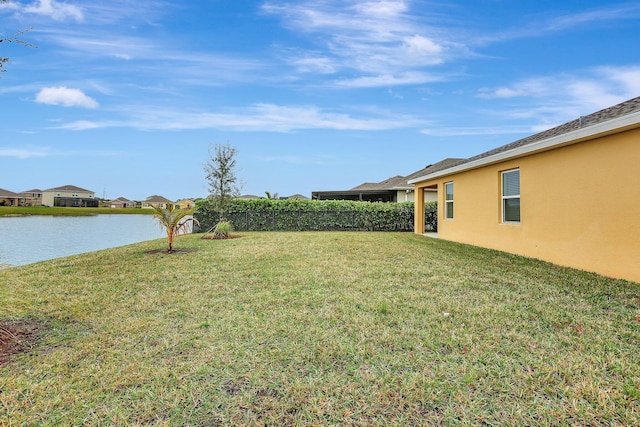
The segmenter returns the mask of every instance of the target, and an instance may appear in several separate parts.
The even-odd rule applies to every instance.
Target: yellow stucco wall
[[[417,188],[434,184],[438,185],[439,216],[438,233],[441,238],[515,253],[610,276],[640,282],[640,128],[544,152],[416,184]],[[520,224],[502,224],[501,217],[500,171],[520,168],[521,220]],[[454,181],[454,220],[444,219],[444,182]]]

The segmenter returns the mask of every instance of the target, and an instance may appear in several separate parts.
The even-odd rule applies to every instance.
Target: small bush
[[[213,238],[216,239],[228,239],[232,230],[232,226],[230,222],[224,220],[219,222],[218,222],[213,231]]]

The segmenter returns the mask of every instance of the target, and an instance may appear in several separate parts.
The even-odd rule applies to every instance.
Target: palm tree
[[[167,203],[166,207],[152,206],[155,212],[152,216],[157,220],[160,225],[166,229],[168,241],[168,252],[173,252],[173,243],[176,237],[180,234],[184,234],[188,232],[187,225],[190,221],[199,225],[199,222],[194,218],[189,216],[193,214],[193,210],[180,209],[175,203]]]

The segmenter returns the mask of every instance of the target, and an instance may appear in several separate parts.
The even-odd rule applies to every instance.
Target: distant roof
[[[350,191],[369,191],[392,190],[404,190],[413,189],[413,185],[408,183],[409,179],[425,175],[434,171],[457,164],[466,159],[454,158],[448,158],[439,162],[427,166],[407,176],[398,175],[387,179],[377,183],[364,183],[351,189]]]
[[[452,169],[451,173],[470,168],[474,165],[484,163],[483,158],[488,162],[491,157],[502,155],[501,158],[508,157],[509,152],[518,153],[525,151],[529,148],[534,149],[537,144],[542,144],[546,141],[562,143],[570,142],[569,137],[574,133],[580,133],[581,138],[599,132],[605,131],[603,124],[635,113],[640,114],[640,96],[616,105],[579,118],[558,126],[499,147],[449,165],[442,165],[424,173],[410,178],[410,182],[414,183],[422,180],[430,175],[446,175],[448,169]],[[640,122],[640,116],[636,121],[636,122]]]
[[[172,202],[168,199],[162,196],[157,195],[153,195],[146,198],[145,202],[151,202],[158,203],[156,202],[165,203],[170,203]]]
[[[124,197],[119,197],[117,198],[112,200],[113,202],[117,201],[124,202],[130,202],[132,201]]]
[[[289,196],[285,199],[294,200],[309,200],[311,199],[303,195],[299,194],[295,194],[290,196]]]
[[[254,195],[246,194],[248,195],[242,195],[236,198],[241,199],[251,199],[249,200],[256,199],[261,199],[262,197]]]
[[[0,198],[16,198],[23,197],[18,194],[8,190],[0,188]]]
[[[379,190],[388,190],[396,188],[399,185],[406,183],[406,179],[402,176],[399,175],[394,177],[389,178],[378,183],[364,183],[351,189],[350,191],[356,191]]]
[[[409,184],[408,185],[408,181],[414,178],[426,175],[435,172],[435,171],[444,169],[460,163],[466,159],[459,158],[447,158],[434,164],[429,165],[424,168],[409,175],[405,177],[405,183],[408,188],[413,188],[413,185]]]
[[[66,185],[58,187],[52,188],[43,191],[67,191],[86,192],[92,192],[92,191],[85,189],[72,185]]]

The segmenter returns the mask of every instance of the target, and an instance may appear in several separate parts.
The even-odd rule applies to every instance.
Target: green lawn
[[[165,239],[0,271],[0,319],[38,321],[41,338],[31,352],[0,365],[0,425],[191,425],[408,425],[593,426],[640,425],[640,284],[611,279],[516,256],[404,233],[308,233],[243,233],[241,238],[224,241],[201,240],[198,235],[178,238],[175,247],[197,249],[191,253],[147,254],[149,250],[166,248]]]

